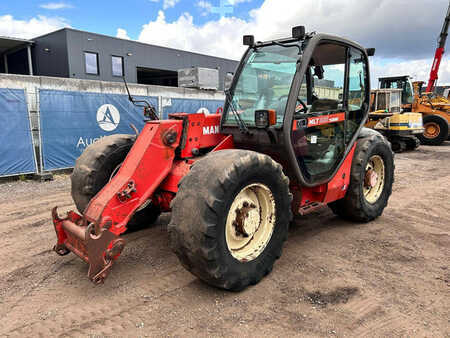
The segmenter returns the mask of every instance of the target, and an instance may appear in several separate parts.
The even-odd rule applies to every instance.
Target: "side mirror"
[[[374,56],[375,54],[375,48],[367,48],[366,51],[368,56]]]
[[[225,91],[230,89],[231,87],[232,82],[234,77],[234,74],[229,72],[227,73],[226,73],[224,81],[224,89]]]
[[[324,69],[322,65],[319,65],[314,67],[314,75],[317,76],[318,79],[323,79],[324,77]]]
[[[247,46],[251,46],[250,47],[254,46],[254,42],[255,40],[253,35],[244,35],[243,38],[243,44]]]

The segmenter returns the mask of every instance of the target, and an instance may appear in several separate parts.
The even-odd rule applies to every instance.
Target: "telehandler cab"
[[[65,218],[60,218],[55,207],[52,213],[57,236],[56,253],[63,255],[73,252],[89,264],[88,277],[95,283],[102,283],[125,247],[125,241],[121,236],[128,228],[148,226],[163,212],[172,211],[168,228],[171,247],[185,268],[209,284],[229,290],[240,290],[259,281],[270,272],[275,261],[280,256],[293,214],[302,215],[327,204],[334,213],[350,221],[368,222],[381,215],[391,193],[394,176],[393,154],[389,143],[377,132],[363,127],[368,114],[370,91],[368,51],[354,42],[326,34],[306,34],[303,26],[293,28],[292,38],[257,43],[252,36],[244,36],[244,44],[248,45],[226,97],[223,114],[208,115],[179,113],[170,115],[168,120],[160,120],[152,113],[139,135],[114,135],[106,137],[88,147],[77,161],[71,178],[73,198],[79,212],[70,211]],[[334,84],[329,96],[320,97],[314,91],[314,77]]]

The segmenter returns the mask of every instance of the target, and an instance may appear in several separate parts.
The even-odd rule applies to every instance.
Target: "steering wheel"
[[[301,109],[297,111],[297,109],[298,105],[296,108],[295,114],[304,113],[306,113],[308,108],[307,109],[307,105],[306,105],[303,100],[298,97],[297,98],[297,102],[299,102],[302,106],[302,108]]]
[[[297,107],[299,106],[296,106],[296,109],[294,113],[294,118],[296,114],[302,113],[306,113],[308,108],[307,107],[303,100],[298,97],[296,101],[302,105],[302,107],[301,109],[297,111]],[[280,101],[286,98],[287,100],[288,96],[289,95],[284,95],[280,97],[279,100]]]

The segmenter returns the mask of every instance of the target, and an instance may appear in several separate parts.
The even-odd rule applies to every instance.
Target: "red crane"
[[[450,2],[449,5],[442,29],[438,39],[438,46],[436,50],[434,59],[431,70],[426,92],[432,92],[437,82],[440,63],[443,55],[447,37],[448,35],[448,31],[450,19]]]

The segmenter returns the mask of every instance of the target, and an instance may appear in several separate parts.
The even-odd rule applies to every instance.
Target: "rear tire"
[[[91,200],[109,181],[115,170],[125,159],[136,139],[134,135],[117,134],[104,137],[99,141],[88,146],[77,160],[75,167],[71,176],[72,196],[76,206],[79,212],[83,213]],[[158,206],[150,205],[141,210],[137,211],[126,227],[130,230],[136,230],[144,228],[154,223],[161,213]]]
[[[352,164],[351,170],[350,183],[346,194],[343,199],[330,203],[329,206],[335,214],[345,219],[357,222],[369,222],[381,215],[388,202],[388,200],[392,192],[392,187],[394,180],[394,163],[393,159],[394,155],[389,144],[382,135],[373,135],[358,140]],[[368,170],[371,170],[383,178],[382,184],[379,176],[372,188],[368,188]]]
[[[441,145],[445,141],[446,141],[449,136],[449,125],[446,119],[438,115],[425,115],[423,118],[423,124],[425,129],[424,133],[417,136],[422,144],[427,145]]]
[[[172,217],[168,228],[170,236],[171,247],[184,267],[200,279],[213,286],[230,290],[241,290],[251,284],[256,284],[271,271],[275,260],[280,257],[283,243],[287,238],[289,222],[292,218],[291,206],[292,196],[289,191],[289,180],[283,173],[280,165],[267,156],[255,152],[242,150],[222,150],[208,155],[194,164],[190,171],[181,181],[178,192],[172,204]],[[253,198],[248,204],[246,197]]]

